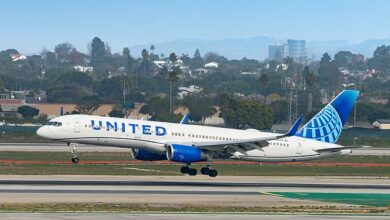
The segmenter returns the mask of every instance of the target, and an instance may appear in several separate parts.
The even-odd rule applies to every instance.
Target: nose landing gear
[[[72,163],[76,164],[79,163],[80,160],[78,156],[77,157],[77,152],[78,144],[76,143],[68,143],[68,145],[69,145],[71,149],[72,159],[71,158]]]

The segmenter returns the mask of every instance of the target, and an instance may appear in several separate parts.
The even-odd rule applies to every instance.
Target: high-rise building
[[[304,63],[308,62],[307,61],[307,53],[305,44],[305,40],[297,40],[289,39],[288,38],[287,43],[289,50],[289,57],[293,58],[295,62]]]
[[[281,61],[285,58],[289,56],[289,49],[287,45],[285,44],[281,45],[270,45],[269,48],[269,55],[268,57],[270,60]]]

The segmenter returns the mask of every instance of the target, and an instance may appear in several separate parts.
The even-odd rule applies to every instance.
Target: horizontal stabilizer
[[[364,146],[357,145],[353,146],[344,146],[340,147],[328,148],[318,149],[314,151],[321,152],[325,152],[336,151],[348,149],[361,148],[366,148],[369,146]]]

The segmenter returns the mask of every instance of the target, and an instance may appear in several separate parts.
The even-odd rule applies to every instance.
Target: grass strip
[[[143,204],[121,203],[4,203],[0,205],[0,212],[128,212],[142,212],[165,213],[252,213],[299,213],[322,214],[336,213],[337,214],[368,214],[373,213],[382,214],[389,210],[387,208],[369,207],[341,206],[329,206],[325,205],[317,206],[295,206],[273,207],[263,207],[259,206],[247,207],[217,206],[207,206],[171,205],[157,205]]]

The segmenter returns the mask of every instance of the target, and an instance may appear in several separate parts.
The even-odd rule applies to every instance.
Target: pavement
[[[0,151],[28,151],[26,152],[35,151],[58,152],[70,151],[70,148],[64,143],[0,143]],[[131,150],[128,148],[123,148],[106,146],[88,145],[81,144],[78,149],[79,152],[128,152]],[[370,147],[368,148],[361,148],[353,149],[351,155],[390,155],[390,148],[380,148]]]
[[[274,177],[226,176],[213,179],[202,176],[189,177],[185,176],[67,176],[63,175],[57,176],[0,175],[0,203],[14,203],[81,202],[85,203],[96,202],[123,203],[160,205],[193,205],[202,206],[206,205],[244,207],[260,206],[265,207],[276,207],[310,205],[316,205],[351,206],[343,204],[285,198],[269,192],[334,192],[344,193],[348,192],[355,193],[390,193],[390,178],[338,177]]]

